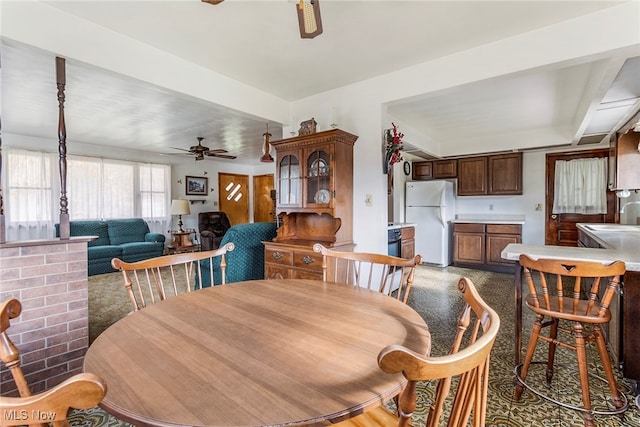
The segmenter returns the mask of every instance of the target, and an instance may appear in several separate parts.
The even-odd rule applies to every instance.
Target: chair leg
[[[552,340],[549,342],[548,353],[547,367],[546,374],[546,378],[547,384],[551,384],[554,372],[554,365],[555,355],[557,344],[556,345],[559,321],[560,320],[554,318],[550,326],[549,337]]]
[[[526,379],[527,373],[533,357],[537,344],[542,326],[543,316],[541,315],[537,315],[533,325],[532,331],[524,361],[520,373],[520,381],[516,378],[515,393],[515,400],[519,401],[524,390],[524,385],[522,384]]]
[[[581,386],[583,405],[585,409],[584,416],[585,427],[595,427],[593,415],[591,412],[591,406],[589,386],[588,372],[585,342],[583,325],[575,321],[573,327],[575,336],[576,348]]]
[[[610,359],[607,349],[606,344],[600,325],[595,324],[593,334],[595,338],[600,356],[605,372],[606,377],[611,391],[613,403],[617,410],[621,408],[625,405],[619,394]]]

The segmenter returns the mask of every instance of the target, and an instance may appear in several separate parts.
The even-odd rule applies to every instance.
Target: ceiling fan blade
[[[209,150],[207,151],[207,155],[209,155],[209,153],[227,153],[228,151],[224,149],[212,149],[214,150]]]
[[[191,151],[186,149],[174,147],[170,147],[170,148],[178,150],[183,151],[190,153],[191,153]]]
[[[235,159],[238,157],[233,155],[221,154],[212,153],[207,155],[210,157],[215,157],[229,159]]]
[[[216,5],[220,3],[225,0],[201,0],[202,2],[207,3],[214,5]]]

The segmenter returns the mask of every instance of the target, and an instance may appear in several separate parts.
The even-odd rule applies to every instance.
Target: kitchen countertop
[[[595,261],[606,263],[618,260],[625,261],[627,271],[640,271],[640,226],[613,224],[588,224],[580,223],[576,225],[605,248],[568,247],[562,246],[515,244],[508,244],[501,254],[503,259],[517,261],[520,254],[525,253],[535,258],[544,258]]]
[[[411,227],[415,227],[417,225],[413,223],[405,223],[395,222],[391,222],[389,223],[388,224],[388,228],[389,230],[394,229]]]
[[[519,224],[521,225],[525,223],[525,215],[497,214],[457,214],[455,219],[452,221],[455,223],[472,223],[495,224]]]

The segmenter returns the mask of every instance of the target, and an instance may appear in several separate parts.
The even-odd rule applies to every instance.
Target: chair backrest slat
[[[313,247],[314,251],[323,254],[322,268],[324,281],[338,282],[363,287],[386,294],[406,303],[414,280],[416,266],[421,264],[422,258],[419,254],[410,260],[381,254],[357,252],[340,251],[328,248],[316,242]]]
[[[183,253],[163,256],[136,262],[129,263],[116,258],[112,259],[112,266],[123,273],[124,285],[132,304],[132,311],[136,311],[156,302],[164,300],[168,297],[177,295],[183,292],[188,292],[202,288],[202,264],[207,263],[211,267],[215,258],[220,258],[221,284],[226,284],[226,264],[225,254],[234,249],[234,243],[228,243],[221,247],[208,251]],[[214,268],[208,268],[210,283],[214,284]]]

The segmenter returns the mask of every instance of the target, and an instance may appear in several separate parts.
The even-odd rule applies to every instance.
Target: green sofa
[[[70,236],[97,236],[97,239],[88,242],[88,275],[92,275],[115,272],[111,265],[111,260],[116,257],[128,262],[134,262],[163,255],[164,249],[165,235],[158,233],[151,233],[145,220],[138,218],[129,219],[114,219],[102,221],[98,220],[80,221],[70,221]],[[59,224],[56,224],[56,237],[59,237]]]
[[[240,224],[230,227],[226,232],[221,242],[220,248],[229,242],[233,242],[235,246],[234,250],[224,255],[227,262],[226,275],[226,282],[230,283],[249,280],[264,279],[264,248],[263,241],[271,241],[276,235],[276,222],[259,222],[255,223]],[[209,260],[201,261],[203,281],[202,287],[211,287],[210,279]],[[213,260],[214,278],[214,284],[221,284],[220,257]]]

